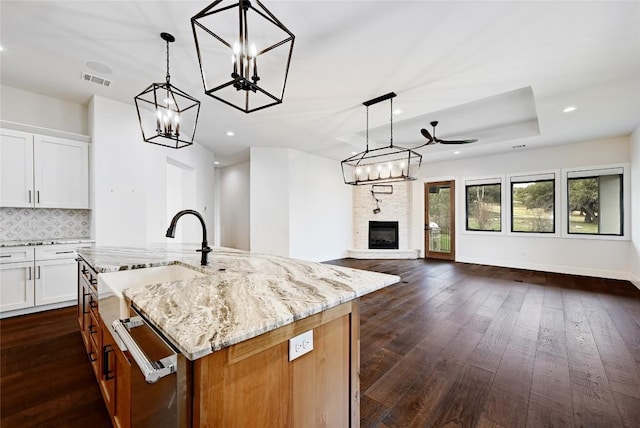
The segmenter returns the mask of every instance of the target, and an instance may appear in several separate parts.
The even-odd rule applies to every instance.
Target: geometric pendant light
[[[166,41],[166,80],[162,83],[153,83],[134,98],[143,138],[146,142],[173,148],[182,148],[193,144],[201,102],[177,88],[170,83],[169,62],[169,43],[174,42],[175,38],[170,33],[161,33],[161,38]]]
[[[351,185],[362,185],[410,181],[417,180],[419,169],[421,164],[422,156],[413,150],[394,145],[393,138],[393,98],[397,95],[392,92],[362,103],[366,106],[366,150],[356,154],[342,161],[341,164],[344,182]],[[390,100],[390,141],[388,146],[369,149],[369,107],[386,100]]]
[[[246,113],[252,112],[282,103],[295,37],[259,0],[242,0],[230,1],[217,0],[191,18],[192,28],[203,85],[206,94],[228,105]]]

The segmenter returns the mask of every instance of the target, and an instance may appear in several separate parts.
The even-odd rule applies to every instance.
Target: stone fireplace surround
[[[393,194],[376,194],[377,198],[381,201],[379,205],[381,211],[377,214],[372,213],[377,204],[371,193],[371,185],[353,186],[353,207],[354,235],[353,240],[354,248],[347,251],[347,257],[362,259],[414,259],[419,257],[419,250],[409,248],[411,234],[410,227],[411,200],[412,202],[411,185],[407,181],[398,183],[390,183],[393,187]],[[398,249],[368,249],[369,221],[398,221]]]

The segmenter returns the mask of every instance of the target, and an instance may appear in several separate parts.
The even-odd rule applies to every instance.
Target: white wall
[[[346,249],[352,248],[352,186],[344,185],[339,162],[321,157],[294,150],[289,150],[289,185],[290,257],[314,261],[323,261],[346,257]]]
[[[3,85],[0,85],[0,118],[3,120],[84,135],[89,134],[88,115],[88,110],[86,105],[66,101]]]
[[[218,185],[219,204],[218,204],[220,224],[220,246],[235,248],[248,251],[250,248],[250,162],[248,161],[234,165],[222,168],[218,168],[219,178]]]
[[[167,195],[172,186],[167,187],[167,164],[179,165],[194,172],[195,178],[190,180],[184,176],[182,181],[189,184],[188,188],[182,188],[185,193],[194,193],[184,200],[193,201],[193,206],[183,206],[182,209],[188,208],[197,210],[202,214],[208,227],[208,240],[212,241],[214,187],[215,181],[213,154],[198,144],[177,150],[143,142],[134,105],[120,102],[94,95],[89,107],[90,126],[92,138],[92,184],[94,236],[98,245],[116,245],[164,242],[168,221],[175,213],[167,213]],[[198,219],[192,216],[184,216],[177,227],[182,230],[183,242],[201,242],[202,234]],[[170,206],[178,207],[183,201]]]
[[[351,188],[343,183],[339,165],[336,161],[290,149],[251,147],[250,167],[250,207],[251,251],[285,256],[315,261],[320,261],[344,257],[348,248],[352,245],[352,217]]]
[[[289,164],[288,153],[289,149],[252,147],[250,153],[250,249],[254,252],[285,256],[289,256]]]
[[[412,230],[419,232],[413,234],[413,247],[424,249],[424,238],[421,226],[424,222],[424,182],[450,178],[456,178],[457,207],[456,256],[457,261],[602,277],[627,279],[629,275],[629,256],[631,244],[629,240],[572,239],[556,237],[522,236],[468,233],[464,229],[464,179],[469,178],[575,167],[629,162],[630,143],[628,138],[613,139],[516,152],[506,154],[423,165],[420,178],[414,185],[413,215],[414,222]]]
[[[631,198],[631,218],[632,244],[630,249],[629,264],[629,270],[632,280],[639,289],[640,287],[640,128],[639,126],[631,136]]]

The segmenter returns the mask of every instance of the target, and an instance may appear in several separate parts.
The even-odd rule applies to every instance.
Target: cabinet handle
[[[30,267],[26,268],[28,269],[28,278],[26,279],[31,280],[32,278],[32,268]]]
[[[89,304],[90,308],[95,309],[97,308],[97,303],[94,299],[93,301],[93,297],[90,297],[90,299]]]
[[[91,285],[96,285],[97,283],[97,279],[93,278],[89,278],[91,279],[89,281]]]
[[[91,293],[83,293],[82,306],[82,310],[83,314],[88,314],[89,312],[86,308],[86,303],[85,305],[86,297]]]
[[[38,191],[40,190],[36,191],[37,199],[36,201],[39,205],[40,201],[40,196],[39,198],[40,192]]]
[[[37,267],[37,275],[36,279],[41,279],[41,272],[39,264]]]
[[[32,192],[30,189],[28,192],[28,202],[31,203],[32,201]]]
[[[92,324],[89,326],[89,330],[90,334],[96,334],[97,332],[96,325]]]
[[[56,254],[69,254],[75,252],[72,250],[68,250],[70,251],[56,251]]]
[[[103,347],[103,375],[105,379],[106,380],[110,380],[114,378],[115,377],[111,375],[112,371],[110,368],[109,354],[114,351],[111,345],[107,345]]]
[[[8,255],[0,255],[0,258],[9,258],[13,256],[10,254],[6,254]]]
[[[88,355],[90,362],[94,362],[98,360],[97,359],[94,355],[97,354],[93,351],[90,351],[89,353],[88,351]]]

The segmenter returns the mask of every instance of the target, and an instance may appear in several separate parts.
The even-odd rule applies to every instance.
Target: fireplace
[[[398,221],[369,221],[369,249],[398,249]]]

